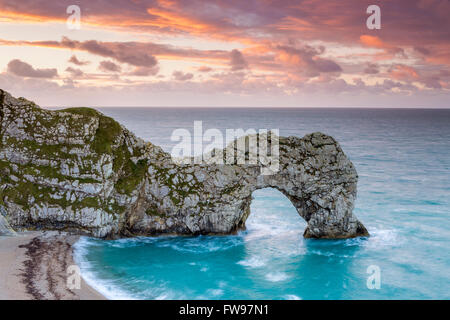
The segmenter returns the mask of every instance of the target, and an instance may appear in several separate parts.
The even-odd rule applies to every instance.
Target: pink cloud
[[[233,71],[242,70],[248,68],[248,63],[245,59],[243,55],[239,50],[235,49],[234,48],[231,52],[230,57],[230,64],[231,68]]]
[[[174,79],[178,81],[185,81],[190,80],[195,76],[191,73],[184,73],[180,71],[174,71],[172,75],[173,75]]]
[[[328,89],[338,93],[387,93],[428,91],[436,94],[449,93],[449,78],[444,72],[450,72],[450,21],[450,2],[446,0],[411,0],[379,1],[382,14],[382,30],[368,30],[365,25],[367,5],[374,3],[369,0],[328,0],[269,1],[253,0],[243,1],[211,0],[207,2],[198,0],[80,1],[83,24],[100,30],[132,32],[136,40],[141,35],[163,38],[165,42],[80,40],[65,38],[62,41],[0,40],[0,46],[38,46],[63,49],[102,57],[101,69],[109,74],[86,74],[75,83],[67,80],[66,86],[76,86],[84,80],[111,77],[110,72],[116,73],[113,79],[121,86],[140,85],[138,77],[156,76],[153,80],[161,79],[160,68],[164,73],[166,60],[191,62],[189,69],[183,70],[177,66],[169,81],[158,83],[158,89],[171,86],[171,90],[200,83],[205,85],[194,90],[219,88],[225,92],[273,92],[290,95],[300,91]],[[67,16],[65,12],[66,3],[60,1],[0,0],[0,18],[19,23],[23,21],[38,23],[54,21],[64,23]],[[37,69],[21,61],[8,68],[8,73],[28,77],[57,78],[57,69]],[[207,44],[210,39],[234,44],[235,50],[206,50],[204,45],[194,48],[197,43]],[[188,41],[194,39],[193,45],[170,45],[172,36]],[[79,67],[88,64],[73,55],[68,62]],[[82,70],[70,67],[66,69],[66,74],[80,77]]]
[[[81,70],[76,68],[68,67],[65,71],[71,74],[72,77],[80,77],[84,75],[84,72]]]
[[[90,63],[89,61],[81,61],[74,55],[72,55],[70,59],[69,58],[68,62],[74,64],[78,66],[82,66],[86,65]]]
[[[121,67],[118,65],[110,61],[101,61],[99,64],[99,65],[98,69],[104,72],[119,72],[121,71]]]
[[[204,73],[212,71],[212,68],[210,67],[204,66],[202,66],[198,68],[198,71],[201,72],[206,72]]]
[[[400,64],[396,64],[391,67],[389,71],[390,75],[393,79],[402,80],[411,80],[418,79],[419,77],[417,70],[412,67]]]
[[[277,46],[277,50],[279,51],[278,59],[284,63],[286,63],[295,67],[295,71],[310,77],[314,77],[320,75],[320,73],[326,73],[333,72],[338,73],[342,71],[342,68],[335,62],[329,59],[320,58],[320,55],[326,50],[322,47],[318,48],[314,48],[310,46],[306,46],[299,48],[288,46]]]
[[[57,69],[52,68],[48,69],[43,69],[35,68],[29,64],[18,59],[14,59],[9,62],[7,66],[8,72],[18,76],[24,77],[37,78],[53,78],[57,76]]]

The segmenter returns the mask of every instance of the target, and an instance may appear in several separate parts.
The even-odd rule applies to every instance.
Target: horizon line
[[[280,107],[270,106],[130,106],[132,105],[124,106],[102,106],[98,105],[92,106],[69,105],[67,106],[40,106],[41,108],[50,109],[80,108],[80,107],[93,108],[143,108],[153,108],[158,109],[162,108],[183,109],[380,109],[403,110],[450,110],[450,106],[448,107],[386,107],[380,106],[376,107],[368,106],[315,106],[309,107],[297,106],[293,107],[285,106]]]

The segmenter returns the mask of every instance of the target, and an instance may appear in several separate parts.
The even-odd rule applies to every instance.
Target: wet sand
[[[0,236],[0,300],[105,300],[103,296],[92,288],[81,278],[79,289],[70,287],[67,283],[69,275],[73,275],[69,267],[74,265],[72,250],[72,245],[78,240],[78,236],[55,232],[24,232],[14,236]],[[76,280],[68,283],[76,284]]]

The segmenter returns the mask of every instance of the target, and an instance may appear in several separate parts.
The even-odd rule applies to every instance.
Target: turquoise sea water
[[[249,128],[280,128],[280,134],[302,136],[310,132],[319,131],[335,136],[359,172],[358,192],[355,213],[371,233],[372,237],[346,240],[307,240],[302,238],[305,223],[288,200],[276,190],[266,189],[255,191],[246,231],[232,236],[165,237],[126,239],[106,241],[83,237],[75,246],[75,259],[88,283],[110,298],[161,299],[450,299],[450,110],[322,109],[216,109],[100,108],[102,112],[116,119],[141,137],[161,146],[168,152],[174,144],[170,139],[172,131],[177,128],[193,129],[194,121],[202,120],[204,129]],[[380,289],[367,288],[368,266],[379,266],[381,283]]]

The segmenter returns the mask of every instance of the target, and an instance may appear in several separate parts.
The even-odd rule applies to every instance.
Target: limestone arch
[[[317,132],[301,138],[293,137],[279,137],[279,169],[276,173],[269,175],[259,174],[255,180],[254,190],[266,188],[275,188],[287,197],[307,224],[304,234],[304,238],[348,238],[369,235],[368,231],[353,213],[354,203],[356,199],[358,175],[354,166],[344,153],[338,143],[330,136]],[[239,225],[243,226],[250,212],[245,212]],[[250,210],[247,204],[246,211]]]

